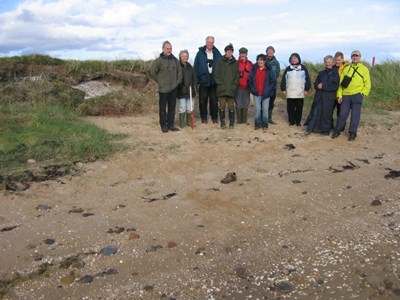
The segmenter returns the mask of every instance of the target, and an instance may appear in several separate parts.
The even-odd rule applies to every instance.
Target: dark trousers
[[[359,126],[361,114],[361,109],[363,97],[359,92],[358,94],[343,96],[341,105],[340,112],[337,123],[336,130],[340,131],[345,125],[347,119],[351,110],[350,122],[349,133],[356,134]]]
[[[216,85],[215,85],[207,87],[205,86],[200,86],[199,89],[199,105],[200,115],[202,122],[206,122],[207,121],[208,111],[208,100],[209,102],[209,107],[210,115],[213,121],[218,121],[218,100],[216,90]]]
[[[288,98],[287,101],[287,108],[289,123],[291,125],[295,125],[293,124],[300,125],[301,123],[302,115],[304,102],[304,98]]]
[[[271,111],[273,110],[274,106],[274,104],[276,96],[276,90],[273,90],[272,89],[270,98],[269,103],[269,108],[267,108]]]
[[[168,93],[159,93],[159,114],[160,124],[161,128],[170,128],[174,127],[175,114],[176,104],[176,98],[177,92],[175,88],[174,90]]]

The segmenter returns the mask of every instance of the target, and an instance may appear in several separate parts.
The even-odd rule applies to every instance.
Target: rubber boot
[[[271,124],[275,125],[276,124],[272,119],[272,110],[268,110],[268,120],[269,124]]]
[[[236,108],[237,119],[237,123],[239,124],[242,123],[241,116],[242,109],[240,108]]]
[[[226,128],[225,119],[225,112],[222,108],[221,110],[220,108],[219,113],[221,125],[221,128],[224,128],[222,129]]]
[[[234,128],[234,123],[235,117],[234,110],[230,110],[229,113],[229,119],[230,125],[229,123],[229,128],[232,129]]]
[[[190,113],[186,113],[186,124],[187,126],[191,126],[191,118]]]
[[[246,108],[242,108],[242,123],[247,124],[247,117],[248,109]]]
[[[184,128],[185,126],[185,113],[179,113],[179,126],[180,128]]]

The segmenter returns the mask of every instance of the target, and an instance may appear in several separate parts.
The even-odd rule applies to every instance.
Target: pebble
[[[79,280],[79,282],[84,283],[89,283],[93,282],[94,279],[93,276],[89,275],[86,275],[82,276]]]
[[[248,274],[246,269],[243,267],[240,266],[236,268],[235,271],[236,275],[239,277],[245,279],[243,278],[247,278]]]
[[[145,285],[143,289],[148,292],[155,290],[154,289],[154,287],[150,285],[147,285],[146,287]]]
[[[123,227],[117,226],[113,228],[111,228],[106,232],[108,233],[112,233],[110,234],[114,233],[118,234],[124,232],[125,230],[125,228]]]
[[[40,204],[38,205],[37,205],[35,209],[41,211],[49,210],[53,207],[44,204]]]
[[[170,241],[167,243],[167,247],[169,248],[173,248],[177,246],[177,245],[174,241]]]
[[[156,250],[163,248],[161,245],[154,245],[152,246],[151,246],[147,248],[146,249],[146,253],[158,251]]]
[[[291,283],[286,282],[283,282],[279,283],[277,287],[279,292],[285,293],[289,293],[293,291],[294,289],[293,285],[289,284]]]
[[[117,247],[113,246],[108,246],[106,247],[105,247],[100,250],[100,254],[101,254],[105,256],[109,256],[117,253],[118,249]]]
[[[135,240],[140,239],[140,235],[136,233],[132,232],[129,234],[129,239],[131,240]]]
[[[47,245],[51,245],[55,243],[55,240],[51,238],[47,238],[49,239],[44,240],[44,243]]]
[[[382,205],[382,201],[378,199],[374,199],[371,203],[372,206],[378,206]]]
[[[60,283],[63,285],[68,285],[72,284],[75,280],[75,276],[72,274],[65,276],[60,279]]]

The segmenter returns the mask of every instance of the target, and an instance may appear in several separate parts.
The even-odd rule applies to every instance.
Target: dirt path
[[[128,134],[126,151],[116,154],[108,160],[82,165],[83,175],[34,184],[25,192],[0,195],[0,290],[6,299],[276,299],[400,299],[400,180],[396,171],[400,171],[400,125],[388,129],[382,126],[362,127],[356,142],[348,142],[346,133],[335,140],[317,135],[304,136],[304,128],[290,127],[286,124],[284,111],[278,107],[275,118],[278,124],[265,131],[255,131],[251,125],[237,125],[234,130],[221,130],[218,125],[198,125],[193,132],[189,127],[176,133],[160,133],[156,114],[143,117],[91,118],[90,121],[112,132]],[[228,172],[235,172],[238,180],[225,185],[220,182]],[[390,119],[398,125],[400,118],[394,114]],[[293,144],[295,148],[289,150],[286,144]]]

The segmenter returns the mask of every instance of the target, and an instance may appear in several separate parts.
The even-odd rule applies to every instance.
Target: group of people
[[[218,123],[219,118],[221,128],[227,128],[225,117],[229,120],[229,128],[234,128],[236,111],[237,123],[247,123],[247,115],[250,102],[250,94],[253,95],[255,114],[255,129],[267,129],[270,124],[276,124],[272,119],[272,113],[276,96],[277,84],[280,73],[280,65],[275,56],[275,49],[271,46],[266,47],[266,54],[258,54],[254,64],[247,58],[248,50],[240,47],[238,60],[233,55],[234,49],[232,44],[225,46],[223,56],[214,45],[215,37],[207,36],[204,46],[200,47],[196,55],[193,67],[188,61],[190,53],[186,50],[180,51],[178,60],[172,53],[172,44],[166,40],[163,44],[161,54],[153,63],[150,70],[150,75],[159,85],[159,118],[162,132],[180,131],[174,124],[176,104],[178,99],[179,123],[180,128],[190,125],[190,114],[194,108],[194,99],[197,90],[199,95],[199,111],[202,124],[207,124],[209,114],[213,123]],[[324,58],[325,69],[319,72],[314,84],[315,95],[311,111],[306,122],[306,135],[315,132],[328,136],[334,128],[332,138],[337,138],[344,129],[350,112],[349,140],[355,140],[360,120],[362,98],[369,93],[371,86],[368,69],[360,62],[361,52],[356,50],[351,53],[351,63],[344,61],[344,54],[338,51],[334,57],[329,55]],[[292,53],[289,58],[289,66],[284,70],[280,87],[286,99],[289,125],[301,126],[304,98],[310,91],[312,86],[308,70],[301,62],[300,54]],[[333,126],[333,113],[337,106],[337,124]]]

